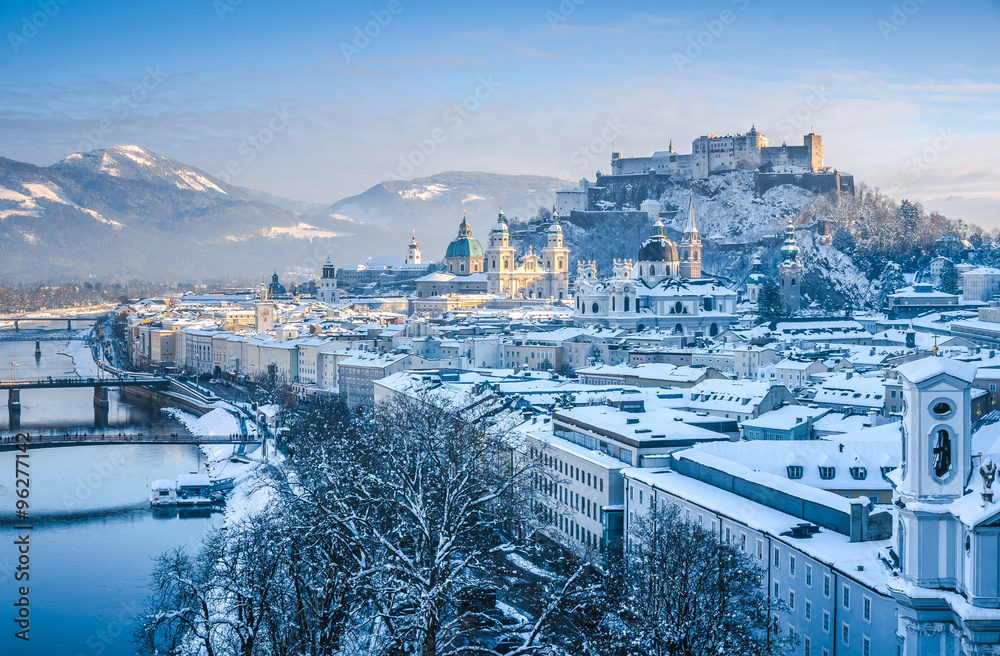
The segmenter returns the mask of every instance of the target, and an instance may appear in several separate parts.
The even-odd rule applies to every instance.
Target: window
[[[773,594],[774,598],[778,598],[780,595],[780,583],[776,581],[773,584]]]
[[[850,627],[846,622],[842,624],[842,641],[845,646],[849,646],[850,642]]]
[[[746,540],[747,536],[746,533],[741,533],[741,550],[745,552],[746,550]]]
[[[819,471],[821,479],[826,480],[832,480],[835,476],[835,467],[819,467]]]
[[[638,500],[639,498],[639,505],[643,505],[643,492],[644,491],[640,490]]]
[[[812,587],[812,567],[809,563],[805,567],[805,583],[807,587]]]
[[[795,612],[795,594],[793,590],[789,590],[789,594],[788,598],[789,608],[790,612]]]
[[[824,632],[829,633],[830,631],[830,613],[824,609],[822,617],[822,627]]]
[[[780,551],[776,546],[773,550],[773,564],[775,568],[780,568]]]
[[[811,638],[808,636],[804,636],[803,638],[804,656],[812,656],[811,647]]]
[[[794,555],[790,555],[789,558],[788,572],[790,576],[795,577],[796,562],[796,558]]]
[[[864,595],[863,600],[863,619],[867,622],[871,623],[871,598]]]
[[[731,543],[731,531],[730,527],[726,527],[725,532],[725,540],[727,544]]]
[[[867,475],[867,469],[864,467],[851,467],[850,472],[853,479],[858,480],[862,480],[866,479]]]
[[[797,465],[787,466],[787,472],[788,478],[793,479],[801,479],[803,474],[803,467]]]
[[[942,429],[937,431],[933,449],[933,465],[935,475],[939,478],[945,477],[949,472],[951,465],[951,440],[950,435],[947,430]]]
[[[807,621],[811,621],[812,617],[812,604],[810,600],[806,600],[804,604],[804,616]]]
[[[823,593],[826,598],[830,598],[831,590],[831,579],[829,575],[824,573],[823,582]]]
[[[862,656],[871,656],[871,642],[869,636],[863,636],[862,651]]]
[[[757,539],[757,558],[762,560],[763,558],[763,542],[761,539]]]
[[[844,583],[842,591],[842,601],[843,607],[846,611],[850,609],[850,589],[848,585]]]

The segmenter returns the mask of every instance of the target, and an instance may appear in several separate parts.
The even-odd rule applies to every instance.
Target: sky
[[[1000,226],[1000,0],[951,2],[938,0],[852,1],[833,3],[732,0],[701,2],[608,2],[596,0],[485,3],[415,0],[280,3],[261,0],[174,0],[168,3],[103,0],[4,0],[0,7],[0,156],[41,165],[52,165],[72,152],[135,143],[245,187],[325,206],[390,178],[410,179],[453,169],[557,176],[572,182],[610,169],[610,151],[642,157],[672,145],[684,154],[698,135],[746,132],[754,124],[773,144],[800,144],[810,130],[822,136],[827,164],[894,195],[989,228]]]

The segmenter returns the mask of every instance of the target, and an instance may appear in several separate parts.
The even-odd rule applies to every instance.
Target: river
[[[129,643],[135,615],[143,609],[156,556],[175,547],[195,548],[207,531],[221,523],[221,515],[189,517],[155,516],[148,506],[149,482],[161,478],[175,478],[180,473],[205,470],[202,454],[195,446],[126,444],[29,450],[31,531],[15,530],[15,453],[0,452],[0,654],[123,656],[135,653]],[[96,427],[91,388],[21,392],[20,431],[28,433],[133,429],[148,433],[186,433],[184,426],[166,415],[122,402],[112,389],[106,429]],[[78,349],[81,342],[41,341],[42,359],[34,360],[34,341],[0,341],[0,379],[11,379],[10,361],[17,362],[17,379],[75,376],[74,360],[58,351]],[[28,586],[29,642],[16,637],[20,586]],[[29,580],[14,580],[19,557],[17,540],[29,533]],[[11,437],[5,394],[0,399],[0,436]],[[22,334],[42,334],[46,332],[21,330]]]

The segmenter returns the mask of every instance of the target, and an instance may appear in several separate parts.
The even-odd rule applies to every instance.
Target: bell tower
[[[902,381],[904,405],[902,424],[902,461],[894,501],[898,508],[898,524],[895,537],[901,572],[904,579],[924,588],[956,588],[961,576],[959,569],[964,561],[960,540],[956,539],[961,525],[951,512],[951,503],[964,495],[972,469],[970,401],[970,390],[977,371],[977,365],[939,357],[928,357],[901,365],[896,369]]]
[[[801,281],[802,265],[798,259],[799,252],[793,224],[790,220],[785,230],[785,239],[781,249],[782,261],[778,266],[781,298],[783,311],[790,315],[798,313],[801,308]]]
[[[565,299],[569,298],[569,264],[568,259],[569,249],[563,246],[563,233],[559,215],[555,206],[553,206],[553,222],[547,230],[547,244],[541,251],[541,259],[547,280],[545,285],[547,294],[550,298]]]
[[[421,253],[418,242],[415,237],[415,231],[413,231],[410,244],[408,248],[407,261],[407,265],[417,265],[421,264]]]
[[[693,188],[690,195],[688,219],[685,225],[682,241],[679,246],[680,263],[679,274],[681,278],[696,279],[701,277],[701,256],[702,246],[695,220],[693,202]]]
[[[501,205],[497,221],[491,231],[485,259],[485,268],[487,275],[487,292],[497,294],[513,294],[513,273],[516,266],[515,258],[516,252],[514,248],[510,246],[509,229],[506,217]]]

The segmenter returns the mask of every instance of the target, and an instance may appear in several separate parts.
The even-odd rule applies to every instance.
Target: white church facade
[[[692,199],[682,241],[679,247],[665,235],[663,221],[658,219],[654,225],[653,234],[641,245],[635,264],[630,260],[615,260],[612,276],[605,279],[598,279],[595,262],[578,263],[577,277],[574,283],[575,310],[574,319],[578,325],[595,324],[632,328],[667,328],[679,335],[717,335],[736,322],[737,293],[713,278],[703,278],[701,274],[701,242],[695,221]]]

